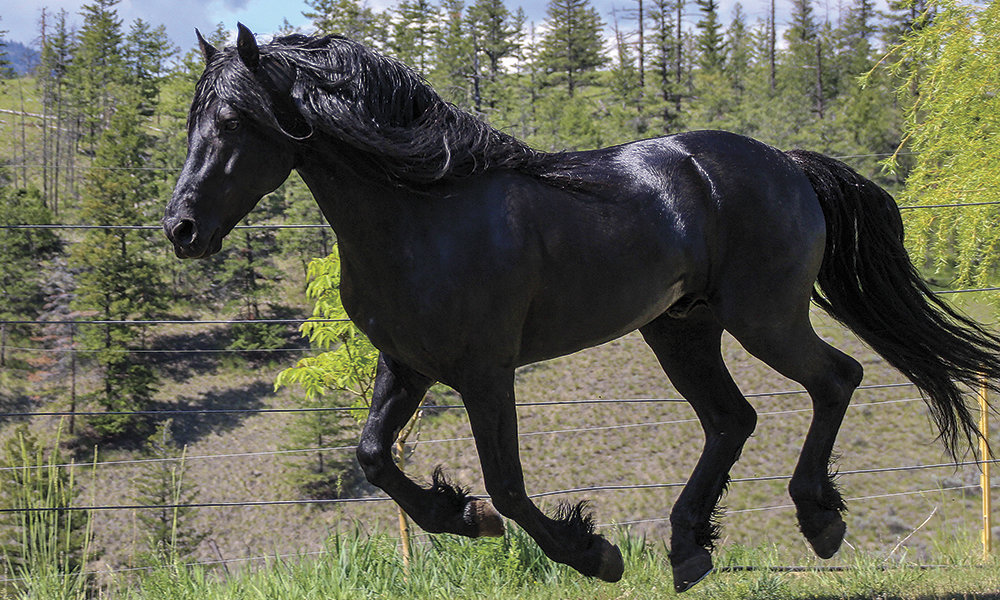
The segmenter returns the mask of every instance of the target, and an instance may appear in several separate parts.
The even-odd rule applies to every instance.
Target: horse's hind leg
[[[594,533],[590,518],[582,513],[583,504],[562,510],[555,518],[549,518],[540,511],[527,496],[519,457],[516,415],[513,384],[513,371],[504,369],[484,369],[469,377],[460,390],[467,409],[483,471],[485,485],[497,510],[518,523],[534,540],[550,559],[567,564],[585,575],[596,577],[606,581],[617,581],[622,577],[624,566],[620,551],[601,536]]]
[[[785,376],[803,385],[810,395],[815,412],[789,486],[789,492],[796,506],[800,528],[818,556],[829,559],[840,547],[846,528],[841,513],[847,509],[828,471],[835,440],[854,390],[859,384],[863,375],[862,366],[853,359],[822,341],[813,330],[809,321],[807,306],[803,306],[790,320],[774,320],[775,324],[769,325],[766,318],[757,319],[753,325],[740,324],[727,327],[748,351]]]
[[[431,533],[447,532],[472,537],[503,535],[503,521],[488,502],[470,497],[462,490],[448,483],[439,470],[435,472],[432,487],[423,488],[408,478],[392,461],[391,448],[399,432],[411,418],[433,381],[382,354],[379,358],[372,403],[357,451],[358,458],[368,480],[389,494],[420,527]]]
[[[680,320],[664,315],[642,328],[641,332],[675,387],[689,402],[697,413],[705,433],[704,450],[694,470],[673,508],[670,519],[672,529],[670,557],[676,591],[683,593],[712,570],[710,553],[719,528],[713,520],[718,502],[726,487],[730,470],[756,425],[756,413],[740,392],[725,366],[721,352],[722,328],[706,308],[699,308]]]

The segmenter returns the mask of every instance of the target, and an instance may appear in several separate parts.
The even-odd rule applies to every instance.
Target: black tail
[[[960,314],[931,292],[910,260],[903,243],[903,227],[898,207],[890,194],[837,160],[812,152],[793,150],[787,154],[804,171],[815,189],[827,223],[826,250],[813,297],[819,306],[858,334],[868,345],[911,380],[922,392],[948,449],[957,458],[962,439],[970,443],[981,436],[975,418],[963,398],[963,387],[979,386],[985,376],[991,389],[1000,392],[1000,338],[972,320]]]

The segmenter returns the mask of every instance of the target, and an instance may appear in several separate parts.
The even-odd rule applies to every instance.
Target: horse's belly
[[[663,314],[688,294],[688,281],[682,276],[667,282],[646,281],[644,285],[631,286],[620,282],[614,288],[581,290],[576,294],[533,303],[523,330],[519,363],[523,365],[568,354],[612,340],[632,332]]]

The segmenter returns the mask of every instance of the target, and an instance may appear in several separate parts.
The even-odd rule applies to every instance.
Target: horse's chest
[[[396,287],[378,292],[369,290],[344,296],[344,304],[351,319],[380,351],[430,377],[441,380],[456,360],[457,349],[461,346],[461,333],[458,327],[443,316],[448,313],[448,306],[444,304],[429,310],[425,293],[403,287]]]

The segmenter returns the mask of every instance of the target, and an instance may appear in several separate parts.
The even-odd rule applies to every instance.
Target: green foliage
[[[62,243],[51,230],[17,229],[0,228],[0,320],[28,320],[37,318],[42,301],[45,273],[41,263],[62,250]],[[53,220],[50,211],[46,208],[38,191],[11,188],[4,172],[0,169],[0,226],[49,223]],[[0,368],[7,362],[6,346],[12,342],[19,344],[25,343],[30,334],[30,328],[20,325],[3,323],[0,327]]]
[[[0,514],[0,543],[9,589],[23,598],[83,598],[88,578],[83,573],[89,559],[89,549],[91,516],[89,512],[51,509],[74,506],[78,492],[73,468],[63,466],[65,461],[58,449],[58,435],[50,451],[22,424],[6,442],[0,455],[0,506],[13,509],[33,509]]]
[[[154,28],[144,20],[138,18],[131,26],[124,41],[126,77],[128,82],[137,88],[140,100],[140,113],[145,116],[153,116],[159,101],[160,87],[166,73],[166,63],[176,51],[170,42],[165,26],[161,25]]]
[[[78,32],[70,71],[68,75],[76,109],[82,117],[82,134],[92,150],[104,128],[108,125],[113,111],[116,88],[126,78],[122,49],[123,40],[122,23],[115,8],[120,0],[95,0],[94,3],[82,5],[83,24]]]
[[[12,73],[11,64],[8,58],[6,49],[7,43],[6,39],[8,32],[5,30],[0,30],[0,79],[4,79],[10,77]]]
[[[351,406],[366,409],[370,404],[378,353],[361,331],[349,320],[340,297],[340,256],[335,252],[329,256],[313,260],[309,266],[309,283],[306,296],[314,302],[313,316],[301,326],[302,334],[309,339],[313,347],[327,350],[316,356],[302,359],[295,366],[281,372],[276,379],[275,388],[294,383],[302,389],[305,401],[318,401],[330,392],[344,392],[353,398]]]
[[[378,352],[348,318],[340,297],[340,257],[335,250],[330,256],[312,260],[309,265],[307,297],[314,302],[313,317],[302,325],[301,330],[314,348],[326,350],[316,356],[303,358],[296,365],[280,372],[275,380],[275,389],[293,384],[303,392],[297,403],[304,408],[322,408],[347,397],[349,407],[360,409],[350,412],[358,422],[364,418],[372,397]],[[328,497],[339,494],[344,485],[344,471],[353,463],[341,452],[326,450],[332,444],[343,444],[353,431],[344,425],[342,413],[331,411],[304,412],[289,428],[288,435],[291,446],[316,448],[305,466],[292,470],[292,483],[314,497]]]
[[[216,284],[227,300],[226,306],[235,313],[235,318],[249,321],[266,320],[276,307],[274,291],[283,276],[274,261],[280,250],[274,229],[261,228],[237,230],[231,233],[220,256],[212,260],[217,267]],[[234,324],[231,328],[232,339],[227,348],[235,350],[278,348],[284,344],[286,329],[282,324],[249,322]],[[243,223],[250,225],[262,222],[274,222],[282,213],[284,205],[279,196],[270,196],[259,203],[256,210],[245,218]]]
[[[698,63],[703,71],[721,71],[725,63],[726,47],[722,25],[719,19],[719,6],[717,0],[696,0],[701,17],[697,24],[698,33],[696,38],[698,50]]]
[[[549,28],[541,39],[539,60],[541,65],[549,75],[548,85],[564,85],[569,97],[573,97],[578,89],[594,82],[597,68],[608,63],[603,51],[602,31],[604,24],[599,14],[588,0],[550,0],[547,7]]]
[[[276,242],[282,256],[292,259],[301,265],[301,280],[304,292],[308,283],[308,265],[313,258],[328,256],[334,239],[332,229],[298,229],[290,228],[279,230],[276,234]],[[281,206],[281,212],[289,222],[297,224],[323,223],[324,219],[323,215],[308,189],[297,173],[293,172],[283,185],[269,197]]]
[[[1000,36],[1000,3],[981,5],[942,0],[930,4],[935,13],[928,25],[911,30],[889,55],[891,71],[897,76],[897,94],[905,109],[905,129],[907,142],[917,158],[900,199],[902,203],[931,205],[976,202],[1000,202],[996,170],[1000,154],[1000,100],[996,78],[1000,63],[996,41]],[[995,284],[1000,266],[1000,206],[989,205],[955,210],[920,210],[907,212],[909,245],[917,261],[934,263],[943,272],[954,268],[957,285]]]
[[[313,26],[320,34],[333,34],[342,35],[362,42],[371,44],[385,37],[380,31],[380,24],[373,10],[360,0],[308,0],[306,3],[310,10],[303,12],[303,16],[311,20]]]
[[[440,14],[438,8],[429,0],[401,0],[392,10],[396,17],[392,22],[392,34],[389,43],[389,49],[393,55],[414,68],[423,75],[429,74],[434,67],[436,55],[435,44],[440,23]]]
[[[198,490],[186,477],[186,448],[179,448],[172,434],[172,420],[168,419],[158,425],[146,441],[141,455],[147,462],[141,463],[140,471],[133,481],[134,501],[141,505],[160,506],[155,509],[140,510],[136,514],[145,538],[147,551],[138,557],[138,562],[144,565],[169,564],[190,559],[208,532],[197,530],[192,523],[194,509],[177,505],[191,504],[197,500]]]
[[[508,97],[510,84],[508,71],[502,67],[502,61],[519,55],[523,44],[523,30],[525,18],[523,12],[511,13],[502,0],[477,0],[468,8],[468,17],[472,34],[472,40],[476,57],[473,62],[479,64],[479,70],[473,75],[478,83],[474,96],[473,108],[480,114],[486,109],[494,110]]]
[[[165,305],[164,292],[156,266],[150,259],[150,241],[138,232],[121,229],[90,230],[70,251],[70,264],[79,270],[73,307],[97,318],[110,321],[149,317]],[[136,104],[125,103],[117,109],[108,128],[100,137],[92,170],[87,177],[81,215],[84,222],[107,225],[132,225],[141,222],[144,204],[137,202],[137,198],[150,203],[155,197],[155,183],[150,171],[129,169],[145,166],[152,140],[144,131]],[[92,356],[102,373],[103,385],[91,395],[92,399],[109,411],[132,411],[147,407],[154,391],[157,378],[142,356],[128,352],[142,332],[134,327],[109,323],[98,327],[88,327],[80,332],[84,348],[96,351]],[[91,420],[96,432],[100,437],[118,437],[144,428],[146,422],[129,415],[107,415]]]
[[[474,108],[476,65],[473,39],[469,32],[471,24],[467,18],[463,0],[442,0],[439,9],[441,16],[436,32],[436,58],[433,69],[428,79],[443,98],[467,110]]]
[[[488,598],[492,600],[551,600],[569,598],[604,600],[628,598],[675,598],[667,553],[634,536],[622,535],[615,540],[624,553],[625,577],[613,585],[580,576],[570,569],[546,559],[528,536],[516,528],[502,538],[465,539],[447,535],[434,535],[429,543],[416,546],[410,568],[405,570],[396,550],[396,541],[383,534],[368,536],[358,531],[331,536],[321,557],[274,558],[262,569],[248,569],[219,579],[206,567],[178,568],[173,565],[160,565],[128,586],[115,589],[115,596],[129,600],[266,600],[300,598],[331,600],[354,600],[360,598],[406,598],[424,600],[456,600]],[[778,564],[772,548],[727,546],[716,557],[717,570],[682,597],[697,600],[781,600],[789,598],[814,598],[856,600],[887,598],[902,600],[967,597],[988,598],[996,595],[996,559],[975,567],[922,571],[907,565],[882,570],[867,554],[846,561],[853,569],[842,573],[817,572],[786,573],[769,570]],[[750,567],[754,570],[725,571],[729,567]]]

